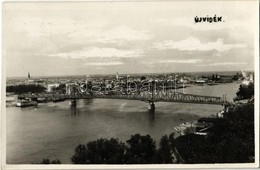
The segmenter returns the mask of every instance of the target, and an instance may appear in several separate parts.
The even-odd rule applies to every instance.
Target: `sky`
[[[254,70],[254,40],[256,32],[258,1],[215,1],[209,2],[203,1],[166,2],[117,2],[53,3],[3,3],[3,54],[6,64],[6,77],[14,77],[27,76],[28,71],[33,76],[81,75],[102,74],[110,74],[152,73],[219,71]],[[222,22],[203,22],[195,23],[194,17],[215,17],[222,17]]]

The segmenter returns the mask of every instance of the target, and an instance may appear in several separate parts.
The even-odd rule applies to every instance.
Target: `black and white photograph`
[[[1,147],[2,167],[5,169],[41,167],[72,168],[107,168],[111,167],[132,168],[136,167],[159,168],[193,167],[197,165],[203,167],[259,167],[259,12],[259,1],[223,1],[126,1],[34,2],[2,2],[2,85],[1,116],[2,128]]]

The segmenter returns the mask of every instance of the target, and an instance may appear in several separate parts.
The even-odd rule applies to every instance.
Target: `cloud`
[[[129,41],[149,40],[154,36],[150,35],[147,31],[138,30],[135,30],[128,26],[116,26],[118,27],[108,28],[103,28],[87,29],[83,29],[79,31],[74,32],[69,34],[69,37],[77,41],[81,40],[84,41],[96,42],[107,43],[116,43],[121,40],[128,41]]]
[[[81,50],[77,51],[74,51],[66,53],[59,53],[48,55],[51,57],[71,58],[76,59],[80,59],[96,57],[112,57],[123,58],[134,57],[138,57],[142,56],[142,51],[134,50],[119,50],[115,48],[103,48],[93,47],[91,48],[85,48]]]
[[[188,64],[192,63],[190,64],[198,63],[202,61],[202,59],[180,59],[176,60],[168,60],[158,61],[161,63],[173,63],[184,64]]]
[[[146,64],[158,64],[158,63],[162,64],[167,63],[165,64],[169,63],[184,64],[194,64],[199,63],[203,61],[202,59],[178,59],[176,60],[169,60],[153,61],[145,61],[141,63]]]
[[[48,18],[33,17],[29,16],[31,17],[18,17],[13,20],[9,21],[12,25],[15,32],[20,32],[25,33],[28,35],[32,38],[36,38],[41,36],[45,36],[63,34],[69,34],[75,32],[80,32],[85,30],[94,29],[92,30],[97,29],[104,28],[107,24],[108,22],[104,20],[87,20],[89,21],[83,20],[75,20],[73,19],[56,17]]]
[[[215,42],[202,43],[199,39],[191,37],[190,38],[176,42],[171,40],[164,41],[160,43],[155,43],[153,47],[159,50],[173,49],[177,49],[181,51],[196,51],[194,50],[201,51],[209,51],[213,50],[222,51],[226,51],[235,48],[240,48],[247,47],[247,45],[245,44],[225,44],[223,43],[223,39],[219,39]]]
[[[46,18],[22,16],[21,17],[17,17],[11,20],[6,24],[12,25],[11,29],[15,32],[19,32],[23,35],[29,36],[30,39],[36,41],[40,37],[46,37],[48,38],[57,36],[62,35],[65,39],[71,43],[81,43],[83,44],[87,42],[117,43],[119,40],[130,41],[147,40],[153,37],[148,31],[144,30],[136,30],[129,26],[125,25],[119,25],[111,27],[110,21],[103,19],[98,19],[94,18],[89,20],[74,19],[57,17]]]
[[[104,66],[117,65],[121,65],[125,63],[122,62],[117,61],[113,62],[88,62],[84,64],[87,65],[100,66]]]
[[[248,63],[242,62],[226,62],[222,63],[215,63],[203,64],[195,65],[200,67],[215,66],[236,66],[245,65]]]

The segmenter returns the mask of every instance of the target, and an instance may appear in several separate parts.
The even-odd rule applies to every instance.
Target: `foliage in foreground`
[[[247,86],[241,84],[237,93],[236,94],[239,99],[247,99],[251,98],[254,94],[254,83],[249,83],[249,85]]]
[[[61,164],[61,161],[58,159],[50,161],[49,159],[43,159],[41,163],[39,164]]]
[[[125,144],[121,142],[117,139],[112,138],[109,140],[101,138],[100,140],[90,142],[86,145],[78,145],[75,150],[75,153],[71,159],[73,163],[80,164],[85,164],[89,163],[98,164],[102,163],[107,164],[123,163],[123,159],[125,148]]]
[[[211,130],[211,135],[207,137],[190,134],[180,137],[175,140],[176,147],[181,155],[183,159],[185,159],[187,163],[247,163],[254,162],[254,104],[244,104],[246,105],[239,106],[234,110],[229,112],[224,119],[220,119],[216,122],[215,127]]]
[[[150,135],[145,135],[143,136],[139,134],[131,135],[131,138],[124,143],[114,138],[109,139],[111,140],[101,138],[95,141],[90,142],[85,145],[80,144],[76,147],[75,152],[71,159],[74,164],[139,164],[162,163],[173,163],[174,158],[172,156],[172,151],[174,136],[172,133],[169,138],[167,135],[163,136],[161,140],[159,149],[156,149],[156,142],[152,139]]]

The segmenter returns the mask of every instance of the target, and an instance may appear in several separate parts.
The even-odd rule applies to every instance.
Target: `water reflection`
[[[85,100],[81,100],[83,101],[83,105],[88,105],[92,103],[93,103],[93,99],[83,99]]]
[[[34,106],[20,107],[19,109],[23,111],[30,110],[37,110],[38,106],[38,105]]]
[[[152,127],[154,126],[155,120],[155,111],[153,110],[154,111],[150,111],[152,110],[148,111],[148,114],[147,112],[149,119],[149,126]]]
[[[74,117],[79,116],[80,112],[77,108],[76,106],[72,106],[70,107],[71,113],[71,117]]]

